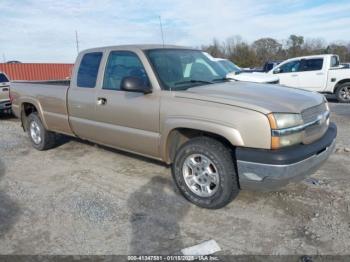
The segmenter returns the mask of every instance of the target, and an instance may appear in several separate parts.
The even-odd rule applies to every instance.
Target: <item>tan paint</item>
[[[115,46],[87,50],[79,54],[73,72],[70,86],[22,83],[14,83],[12,88],[15,115],[20,116],[23,102],[31,103],[36,107],[45,126],[48,130],[80,137],[101,144],[161,160],[169,163],[169,133],[180,128],[193,129],[215,134],[224,138],[234,146],[238,146],[271,149],[271,128],[266,114],[273,112],[288,112],[297,113],[305,107],[316,105],[323,99],[320,95],[304,91],[288,89],[279,87],[236,82],[232,83],[212,85],[207,87],[193,88],[187,91],[166,91],[161,89],[152,68],[143,52],[144,49],[159,48],[163,46]],[[149,94],[132,93],[123,91],[103,90],[102,85],[106,61],[110,52],[117,50],[126,50],[136,53],[143,64],[151,83],[153,92]],[[102,52],[103,54],[95,88],[82,88],[76,86],[77,70],[83,55],[89,52]],[[107,105],[97,105],[97,97],[107,98]]]

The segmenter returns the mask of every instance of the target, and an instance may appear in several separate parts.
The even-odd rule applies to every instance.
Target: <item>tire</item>
[[[337,100],[341,103],[350,103],[350,82],[347,82],[342,84],[337,87],[335,93]]]
[[[34,112],[29,115],[26,122],[27,124],[26,130],[31,141],[33,147],[38,150],[41,151],[47,150],[54,147],[56,140],[56,134],[45,129],[40,118],[36,112]],[[35,134],[31,133],[34,132]]]
[[[233,151],[217,140],[207,137],[198,137],[189,140],[178,149],[172,167],[172,174],[176,185],[183,196],[192,203],[200,207],[210,209],[218,209],[223,207],[232,201],[239,194],[239,187],[232,152]]]

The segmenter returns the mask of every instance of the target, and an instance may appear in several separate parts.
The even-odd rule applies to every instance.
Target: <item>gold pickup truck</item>
[[[219,64],[209,59],[202,51],[178,46],[134,45],[97,48],[81,52],[76,61],[71,81],[30,83],[13,83],[11,90],[14,114],[19,117],[35,148],[43,151],[54,147],[56,133],[74,136],[100,144],[157,159],[171,165],[174,180],[181,193],[191,202],[201,207],[214,209],[225,206],[237,195],[240,189],[272,190],[302,178],[312,173],[327,159],[334,149],[337,131],[336,127],[329,119],[329,108],[324,96],[317,93],[274,85],[243,82],[233,82],[226,78],[225,72]]]

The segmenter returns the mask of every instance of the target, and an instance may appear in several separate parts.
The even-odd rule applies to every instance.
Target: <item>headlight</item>
[[[272,114],[269,114],[274,118],[275,122],[275,127],[272,129],[282,129],[284,128],[297,126],[303,124],[302,116],[299,114],[281,113],[276,113]]]
[[[302,130],[298,131],[298,127],[303,125],[303,121],[300,114],[284,113],[270,113],[268,117],[271,128],[271,133],[272,137],[271,142],[271,148],[276,149],[297,144],[301,143],[303,138],[303,134]]]
[[[327,111],[330,111],[329,104],[327,100],[325,98],[325,106]]]

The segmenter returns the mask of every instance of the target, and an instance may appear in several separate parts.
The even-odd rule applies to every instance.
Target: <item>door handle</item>
[[[324,73],[320,72],[321,73],[316,73],[316,75],[324,75]]]
[[[290,76],[295,77],[299,76],[297,75],[299,74],[293,74]]]
[[[107,99],[102,97],[98,97],[97,100],[97,105],[105,105],[107,103]]]

